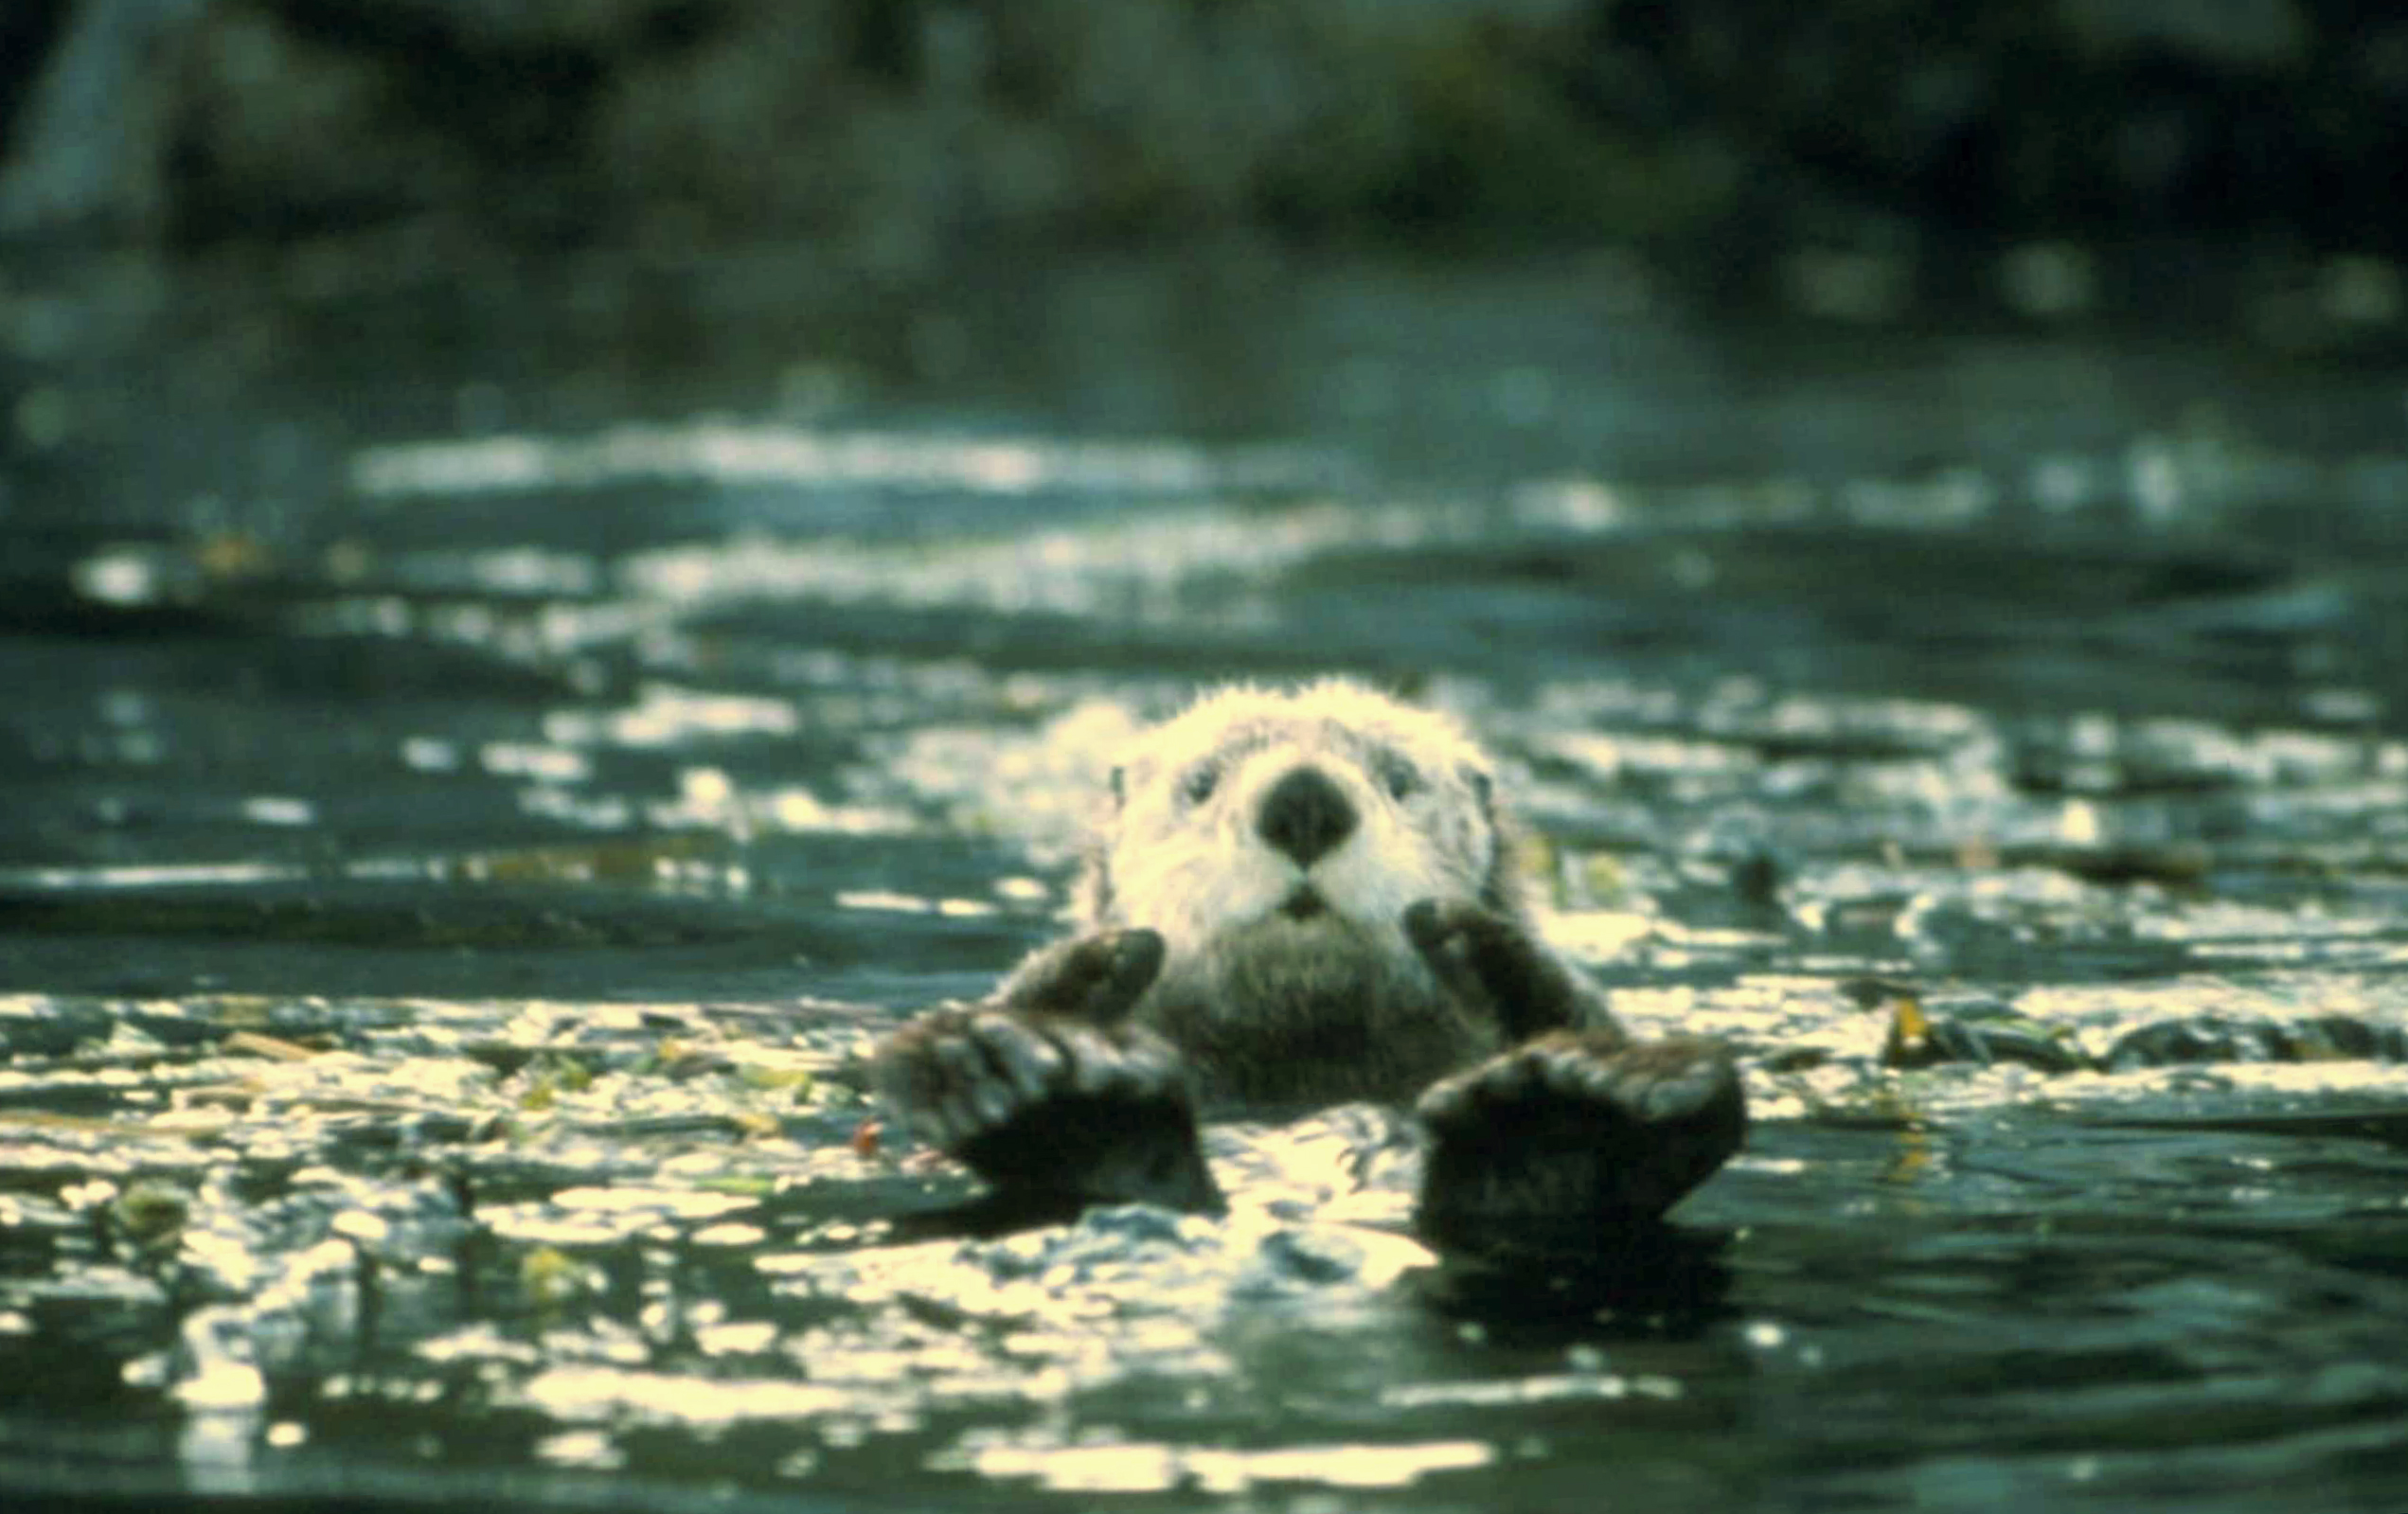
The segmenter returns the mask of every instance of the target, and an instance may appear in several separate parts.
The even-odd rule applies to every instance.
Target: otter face
[[[1092,866],[1087,905],[1090,924],[1141,924],[1163,934],[1172,975],[1187,961],[1246,942],[1259,949],[1352,941],[1384,957],[1410,959],[1399,924],[1406,906],[1426,899],[1496,899],[1500,864],[1486,760],[1452,721],[1352,685],[1325,682],[1289,694],[1240,688],[1214,696],[1143,737],[1115,776],[1115,812]]]

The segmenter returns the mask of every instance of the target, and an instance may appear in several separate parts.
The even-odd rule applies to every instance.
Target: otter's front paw
[[[1126,1018],[1158,975],[1167,953],[1164,938],[1154,930],[1132,927],[1104,930],[1064,940],[1040,953],[1017,970],[996,991],[993,1004],[1031,1014],[1065,1017],[1097,1025],[1112,1025]]]
[[[1459,1001],[1488,1014],[1510,1041],[1520,1041],[1550,1031],[1587,1024],[1602,1033],[1609,1022],[1570,970],[1517,919],[1461,899],[1428,899],[1408,907],[1401,919],[1405,933],[1439,982]]]
[[[1614,1032],[1558,1032],[1539,1038],[1431,1087],[1416,1107],[1432,1138],[1415,1223],[1422,1237],[1442,1251],[1487,1255],[1596,1253],[1616,1229],[1653,1221],[1738,1150],[1747,1126],[1742,1089],[1726,1049],[1714,1041],[1684,1037],[1629,1046]]]
[[[1093,1202],[1151,1202],[1185,1210],[1216,1211],[1222,1203],[1198,1146],[1192,1094],[1175,1048],[1142,1026],[1100,1026],[1063,1016],[1036,1014],[1006,1005],[983,1005],[932,1012],[890,1037],[876,1055],[878,1090],[900,1122],[964,1163],[1001,1191]]]

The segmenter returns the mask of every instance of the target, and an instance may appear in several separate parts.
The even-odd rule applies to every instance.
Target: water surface
[[[1154,1507],[1982,1507],[2384,1509],[2408,1501],[2408,1007],[2407,446],[2399,380],[2155,336],[1738,332],[1645,307],[1594,267],[1485,276],[1354,268],[1251,278],[1148,268],[1005,281],[943,306],[794,314],[773,299],[585,273],[547,287],[270,307],[198,291],[20,393],[0,678],[0,1461],[11,1485],[158,1500],[220,1492],[567,1507],[1050,1505],[1079,1490]],[[1238,1209],[1216,1222],[1133,1209],[984,1240],[916,1229],[969,1181],[883,1132],[858,1091],[861,1049],[916,1006],[972,993],[1055,930],[1087,797],[1117,738],[1210,679],[1355,672],[1457,710],[1505,759],[1553,929],[1641,1027],[1708,1029],[1743,1048],[1758,1122],[1748,1151],[1657,1236],[1608,1250],[1594,1275],[1497,1280],[1443,1270],[1399,1234],[1396,1194],[1352,1191],[1332,1127],[1224,1136]]]

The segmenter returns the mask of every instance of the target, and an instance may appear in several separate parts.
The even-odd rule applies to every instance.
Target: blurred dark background
[[[1452,256],[1617,247],[1708,297],[1849,320],[1939,309],[2041,321],[2207,303],[2264,337],[2321,348],[2381,339],[2399,312],[2400,166],[2408,161],[2408,13],[2374,0],[12,0],[0,10],[0,227],[26,266],[106,247],[264,267],[321,294],[485,260],[601,247],[668,260],[774,245],[833,276],[909,289],[987,262],[1097,249],[1433,249]]]

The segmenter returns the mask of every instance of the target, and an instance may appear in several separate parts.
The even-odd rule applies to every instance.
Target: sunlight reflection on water
[[[318,485],[226,486],[170,529],[67,532],[12,658],[0,1045],[0,1353],[29,1369],[0,1419],[0,1455],[163,1414],[190,1487],[271,1489],[303,1465],[604,1475],[629,1497],[764,1489],[1023,1506],[1074,1490],[1333,1506],[1365,1490],[1399,1506],[1739,1506],[1764,1466],[1835,1505],[1989,1488],[2002,1505],[2079,1485],[2119,1507],[2192,1510],[2200,1488],[2334,1486],[2399,1450],[2399,1109],[2408,1105],[2400,580],[2384,531],[2408,485],[2396,423],[2283,443],[2211,363],[2116,367],[2007,343],[1935,367],[1886,348],[1793,383],[1700,336],[1648,371],[1665,401],[1520,353],[1460,355],[1454,329],[1409,360],[1333,348],[1219,444],[901,406],[818,427],[716,415],[683,394],[634,406],[687,420],[574,421],[457,438],[345,391]],[[1756,1143],[1683,1212],[1696,1243],[1604,1302],[1545,1278],[1482,1294],[1406,1235],[1411,1192],[1359,1183],[1366,1122],[1214,1132],[1236,1210],[1219,1221],[1120,1210],[1008,1238],[920,1240],[901,1222],[968,1191],[862,1098],[859,1052],[908,1005],[972,994],[1052,931],[1111,753],[1198,681],[1339,668],[1392,679],[1478,729],[1530,823],[1525,880],[1633,1025],[1727,1035],[1745,1054]],[[1275,440],[1334,371],[1425,468],[1389,465],[1347,439]],[[1524,313],[1568,344],[1603,342],[1553,297]]]

